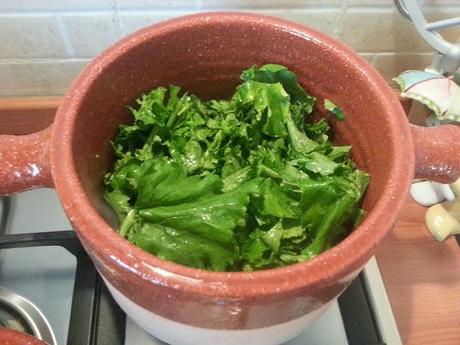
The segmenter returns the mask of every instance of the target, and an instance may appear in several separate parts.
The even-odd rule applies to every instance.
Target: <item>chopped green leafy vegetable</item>
[[[328,111],[333,115],[334,115],[336,119],[341,121],[345,120],[345,116],[342,110],[338,107],[331,101],[327,99],[325,99],[324,102],[324,108]]]
[[[120,235],[141,248],[163,259],[196,268],[218,271],[249,271],[283,266],[308,260],[333,246],[347,235],[365,216],[360,204],[370,176],[358,169],[349,157],[350,146],[333,146],[328,137],[329,125],[325,119],[315,122],[303,120],[312,115],[316,99],[308,94],[300,85],[295,74],[282,65],[269,64],[258,68],[253,66],[241,74],[242,82],[230,100],[214,100],[205,102],[175,86],[167,88],[159,87],[138,98],[136,107],[130,108],[134,118],[133,124],[120,126],[119,131],[112,143],[116,159],[113,170],[106,175],[104,196],[117,215],[120,222]],[[323,106],[339,120],[344,120],[344,113],[328,99]]]

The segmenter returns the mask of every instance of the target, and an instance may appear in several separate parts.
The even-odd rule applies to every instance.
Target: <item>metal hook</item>
[[[394,2],[396,6],[399,11],[404,17],[410,21],[412,21],[411,17],[407,9],[401,0],[394,0]]]
[[[447,41],[435,31],[438,30],[453,26],[460,25],[460,17],[447,19],[429,23],[426,20],[425,16],[422,11],[420,4],[417,0],[393,0],[396,6],[401,14],[412,22],[418,32],[426,42],[436,50],[438,54],[435,54],[431,68],[443,74],[452,74],[460,65],[460,44],[453,44]]]

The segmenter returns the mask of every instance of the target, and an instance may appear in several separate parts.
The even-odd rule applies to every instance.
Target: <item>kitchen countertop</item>
[[[441,244],[432,238],[425,226],[424,215],[426,208],[417,204],[408,196],[398,222],[393,230],[379,246],[376,256],[387,292],[404,345],[460,345],[460,249],[455,239],[451,238]]]
[[[400,218],[393,231],[379,246],[376,256],[404,345],[460,345],[460,251],[456,241],[452,238],[441,244],[435,241],[426,230],[424,223],[425,208],[417,205],[408,196]],[[42,97],[38,98],[0,98],[0,134],[26,134],[46,127],[52,120],[60,101],[60,97]]]

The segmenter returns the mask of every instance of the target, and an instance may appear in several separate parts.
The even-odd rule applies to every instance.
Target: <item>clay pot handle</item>
[[[412,134],[415,147],[415,156],[416,160],[415,167],[415,177],[434,181],[442,183],[454,183],[460,176],[460,126],[450,125],[445,125],[438,127],[424,127],[411,125]]]
[[[41,131],[27,135],[0,135],[0,195],[7,195],[22,191],[39,187],[53,187],[50,165],[50,142],[52,126],[51,126]]]

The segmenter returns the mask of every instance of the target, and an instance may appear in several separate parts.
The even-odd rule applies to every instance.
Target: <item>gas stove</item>
[[[8,197],[2,197],[0,205],[0,326],[14,328],[34,335],[53,345],[157,345],[165,344],[149,335],[126,316],[113,300],[88,257],[82,248],[61,207],[55,191],[51,189],[39,189]],[[383,345],[402,345],[376,261],[372,258],[361,274],[323,316],[307,330],[297,337],[284,345]]]

